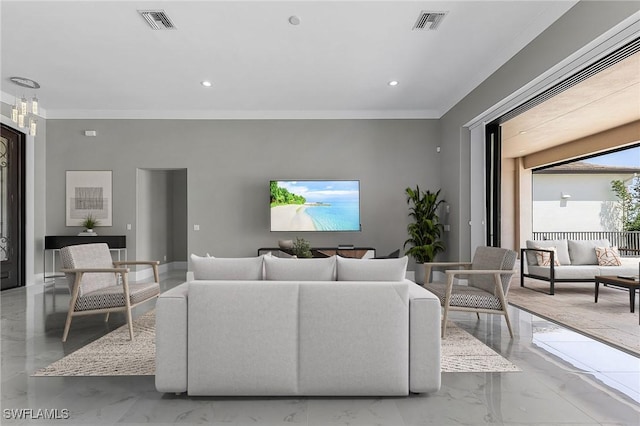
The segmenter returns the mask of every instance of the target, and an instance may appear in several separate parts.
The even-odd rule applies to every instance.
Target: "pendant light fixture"
[[[37,118],[39,111],[39,99],[34,95],[29,102],[24,94],[20,99],[16,95],[16,100],[11,110],[11,118],[13,122],[18,124],[18,127],[23,128],[28,127],[28,131],[31,136],[36,136],[37,132]],[[35,90],[40,88],[40,84],[35,81],[34,80],[22,77],[11,77],[10,80],[15,84],[22,87]]]

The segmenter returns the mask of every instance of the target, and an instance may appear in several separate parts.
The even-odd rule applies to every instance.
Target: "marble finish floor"
[[[0,292],[1,310],[1,424],[28,424],[135,425],[139,424],[300,425],[566,425],[640,425],[640,359],[601,344],[515,308],[509,308],[516,337],[511,340],[501,317],[481,315],[479,322],[474,314],[454,313],[452,320],[521,368],[522,372],[496,373],[443,373],[441,391],[430,395],[412,395],[408,397],[354,398],[209,398],[157,393],[152,377],[29,377],[32,373],[123,324],[125,318],[114,314],[108,325],[98,316],[73,321],[67,344],[60,341],[68,302],[67,291],[61,286],[42,292],[42,285]],[[184,272],[173,272],[162,277],[163,291],[183,281]],[[47,420],[41,418],[45,409],[61,419]],[[153,306],[141,306],[136,315],[142,314]],[[19,420],[12,417],[21,415],[33,418]]]

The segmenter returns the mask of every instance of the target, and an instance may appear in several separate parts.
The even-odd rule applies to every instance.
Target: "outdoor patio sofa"
[[[601,256],[600,263],[597,254],[597,247],[600,253],[605,253],[604,248],[612,249],[610,242],[606,239],[598,240],[572,240],[563,239],[559,240],[526,241],[526,248],[521,249],[520,269],[521,273],[520,286],[525,287],[524,277],[532,278],[549,282],[549,294],[554,295],[556,282],[595,282],[595,276],[626,276],[639,274],[640,257],[628,257],[618,256],[620,265],[611,265],[611,256],[612,250],[606,250],[607,256]]]

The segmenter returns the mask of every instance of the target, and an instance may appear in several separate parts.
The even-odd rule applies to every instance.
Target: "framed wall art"
[[[92,215],[99,222],[97,226],[112,226],[112,170],[106,171],[66,171],[66,226],[81,226],[82,222],[88,215]]]

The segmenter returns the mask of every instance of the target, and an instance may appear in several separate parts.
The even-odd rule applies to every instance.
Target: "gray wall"
[[[470,234],[469,230],[470,210],[469,175],[470,145],[469,132],[464,125],[536,78],[639,10],[638,2],[598,1],[581,1],[469,94],[444,115],[440,120],[441,129],[443,162],[447,166],[441,168],[441,179],[444,196],[451,205],[451,232],[448,236],[446,256],[450,259],[470,259]]]
[[[181,170],[174,170],[170,171],[169,187],[171,200],[171,211],[172,217],[169,224],[170,228],[169,231],[172,235],[172,243],[168,250],[170,257],[169,261],[176,262],[186,262],[189,256],[188,245],[188,201],[187,170],[182,168]]]
[[[332,246],[345,243],[374,247],[384,254],[401,247],[406,238],[407,210],[404,188],[418,184],[424,189],[439,189],[440,159],[435,149],[440,140],[437,120],[48,120],[47,176],[47,234],[72,233],[77,230],[65,227],[64,188],[65,170],[113,170],[113,226],[97,228],[100,234],[128,234],[129,258],[139,257],[135,233],[149,224],[136,223],[136,174],[138,169],[186,169],[188,238],[188,252],[218,256],[254,256],[259,247],[274,247],[279,239],[303,237],[316,246]],[[344,233],[270,233],[269,228],[269,179],[359,179],[361,183],[361,212],[362,232]],[[98,137],[84,137],[84,130],[97,130]],[[132,231],[125,230],[128,223],[135,224]],[[144,186],[151,185],[142,172]],[[141,247],[141,254],[155,254]],[[192,230],[195,223],[201,227],[199,231]]]

